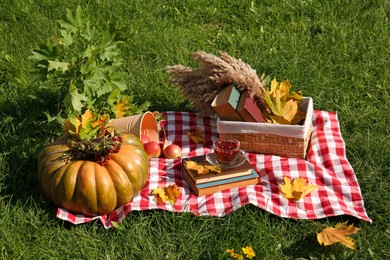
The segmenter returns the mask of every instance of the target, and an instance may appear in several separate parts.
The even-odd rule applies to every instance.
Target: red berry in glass
[[[214,151],[217,161],[223,164],[231,163],[231,162],[235,160],[239,152],[239,141],[235,139],[217,139],[214,143]]]

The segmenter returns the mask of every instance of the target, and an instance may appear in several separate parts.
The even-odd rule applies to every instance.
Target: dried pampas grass
[[[263,96],[265,89],[263,84],[257,75],[255,70],[241,60],[234,58],[223,52],[220,53],[220,57],[202,51],[198,51],[192,54],[192,57],[202,65],[200,68],[194,69],[180,65],[169,66],[165,69],[172,75],[172,82],[180,88],[184,96],[191,101],[195,107],[199,112],[199,116],[205,116],[213,114],[213,110],[211,104],[218,92],[223,88],[231,84],[235,84],[240,91],[248,90],[251,96],[254,96],[260,107],[266,107]]]

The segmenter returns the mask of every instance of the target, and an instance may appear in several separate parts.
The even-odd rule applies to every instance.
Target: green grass
[[[234,248],[237,252],[243,245],[251,245],[260,259],[385,259],[390,257],[390,195],[390,127],[389,87],[390,83],[390,2],[386,0],[341,1],[285,0],[251,1],[199,0],[151,1],[123,1],[2,0],[0,4],[0,259],[45,259],[54,258],[99,259],[227,259],[226,248]],[[314,221],[282,219],[253,206],[244,207],[223,218],[200,217],[158,210],[132,213],[125,219],[120,229],[105,230],[98,221],[77,226],[55,219],[55,208],[43,197],[35,179],[37,154],[58,130],[55,126],[47,124],[44,112],[56,113],[59,95],[56,89],[33,87],[29,74],[31,50],[46,41],[57,29],[56,21],[65,17],[66,7],[75,10],[78,2],[94,21],[111,21],[126,28],[127,39],[124,48],[126,70],[130,73],[130,89],[138,102],[147,99],[153,103],[152,110],[192,111],[190,104],[169,81],[169,75],[163,70],[166,65],[182,64],[196,66],[189,54],[199,49],[216,54],[221,50],[247,62],[260,73],[264,72],[282,80],[288,78],[294,87],[313,97],[315,109],[338,112],[342,132],[347,148],[347,156],[355,171],[360,184],[368,214],[373,220],[372,224],[344,216]],[[326,225],[332,225],[347,220],[361,229],[355,237],[358,250],[351,250],[339,245],[320,247],[314,235]]]

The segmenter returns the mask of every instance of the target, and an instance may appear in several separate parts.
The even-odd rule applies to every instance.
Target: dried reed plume
[[[261,107],[265,107],[264,103],[263,94],[265,90],[264,85],[258,77],[255,70],[242,61],[234,58],[225,53],[221,52],[219,57],[202,51],[198,51],[192,54],[192,57],[202,65],[200,68],[194,69],[180,65],[169,66],[165,69],[173,75],[172,82],[179,87],[186,98],[193,102],[194,107],[199,110],[199,116],[206,116],[213,113],[211,104],[216,95],[222,88],[234,83],[240,91],[248,90],[251,96],[254,96]]]

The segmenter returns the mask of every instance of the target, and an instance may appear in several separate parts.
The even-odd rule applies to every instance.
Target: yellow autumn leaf
[[[204,165],[204,166],[208,171],[213,172],[219,174],[221,174],[222,169],[221,168],[221,167],[214,165]]]
[[[89,109],[87,109],[81,117],[81,128],[85,128],[88,124],[88,123],[94,119],[94,116],[91,110]]]
[[[173,205],[176,203],[176,200],[180,195],[181,194],[176,184],[172,184],[174,185],[170,185],[164,188],[162,187],[158,187],[153,190],[152,193],[156,198],[159,205],[164,204],[168,201],[169,202]]]
[[[198,144],[200,143],[204,143],[206,142],[205,138],[202,133],[202,130],[199,128],[195,129],[197,130],[190,130],[186,132],[186,135],[194,142]]]
[[[188,170],[193,170],[197,172],[198,174],[202,174],[203,170],[204,172],[203,166],[199,165],[198,164],[197,162],[189,160],[188,160],[184,162],[184,167]]]
[[[306,179],[302,178],[297,178],[292,181],[287,177],[284,177],[284,185],[280,184],[279,185],[283,198],[284,197],[287,199],[293,199],[296,201],[301,199],[314,190],[317,189],[317,185],[311,184],[307,185],[306,183]]]
[[[72,118],[71,118],[65,121],[63,125],[63,128],[65,132],[68,132],[72,134],[76,134],[77,135],[80,131],[81,125],[81,121],[76,117]]]
[[[210,172],[221,173],[221,168],[218,166],[214,166],[214,165],[198,163],[194,161],[188,160],[186,162],[185,160],[184,167],[188,170],[192,170],[196,171],[196,173],[200,175],[203,174]]]
[[[103,114],[105,115],[102,115],[96,120],[92,122],[92,128],[94,128],[98,126],[103,125],[109,120],[109,116],[107,114]]]
[[[271,81],[271,85],[269,93],[272,98],[277,98],[283,101],[285,101],[289,94],[290,90],[292,86],[288,79],[279,83],[275,78]]]
[[[272,103],[271,109],[274,115],[278,117],[280,117],[289,122],[293,119],[295,115],[298,111],[298,105],[296,101],[292,99],[286,101],[282,99],[282,94],[281,90],[277,89],[275,93],[275,97],[273,101],[270,101],[271,105]]]
[[[152,192],[153,196],[154,194],[157,200],[157,204],[165,204],[165,203],[168,199],[167,194],[166,196],[164,188],[160,187],[155,188]]]
[[[116,118],[120,118],[125,116],[126,112],[130,109],[129,102],[129,97],[125,97],[118,100],[116,106],[115,110],[115,114]]]
[[[280,83],[274,78],[271,82],[270,90],[266,90],[264,93],[264,99],[266,103],[270,109],[271,113],[266,112],[268,111],[263,111],[263,115],[268,123],[287,124],[299,124],[306,115],[307,114],[299,109],[298,104],[303,98],[300,92],[290,92],[291,87],[291,83],[287,80]]]
[[[270,94],[276,93],[274,92],[279,88],[279,84],[280,84],[276,79],[275,77],[271,82],[270,90]]]
[[[285,100],[290,91],[290,90],[292,86],[290,82],[288,81],[290,80],[286,80],[282,82],[281,82],[279,86],[280,96],[281,99]]]
[[[296,92],[294,91],[292,92],[287,95],[287,99],[293,99],[299,101],[303,100],[303,97],[301,92],[300,91]]]
[[[320,245],[328,246],[336,243],[340,243],[345,246],[351,249],[355,249],[357,247],[356,246],[352,238],[349,237],[349,235],[356,234],[360,229],[351,225],[347,226],[347,222],[337,224],[335,227],[326,227],[322,232],[318,233],[317,234],[317,239]]]
[[[294,118],[298,111],[298,104],[293,100],[291,99],[285,103],[282,109],[282,117],[289,122],[291,122]]]
[[[169,185],[169,186],[165,188],[165,193],[167,197],[169,202],[173,205],[176,203],[176,200],[181,194],[179,190],[179,189],[176,184],[172,184],[174,185]]]
[[[306,117],[306,112],[300,109],[298,109],[298,111],[293,118],[290,123],[290,124],[295,125],[300,124]]]

